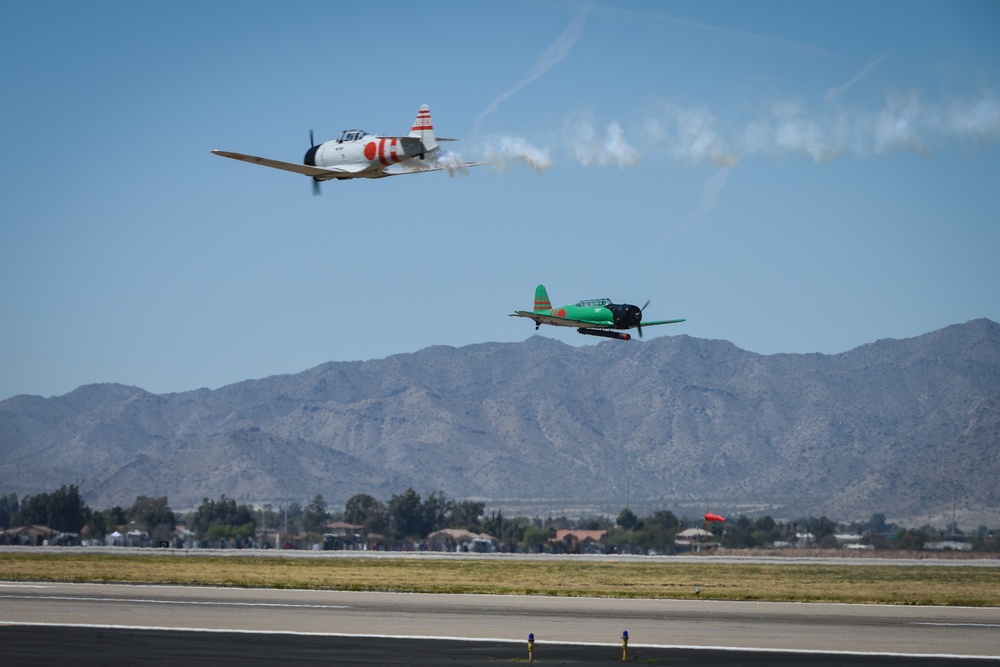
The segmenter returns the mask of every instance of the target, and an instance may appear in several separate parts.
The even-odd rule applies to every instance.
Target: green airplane
[[[594,299],[581,301],[576,304],[553,309],[544,285],[537,285],[533,311],[517,311],[509,316],[526,317],[534,321],[537,331],[542,323],[557,326],[575,327],[580,334],[627,340],[631,339],[630,334],[614,330],[637,328],[640,338],[643,326],[650,326],[683,322],[685,319],[678,319],[655,321],[642,321],[642,310],[649,305],[649,300],[642,308],[629,304],[614,304],[608,299]]]

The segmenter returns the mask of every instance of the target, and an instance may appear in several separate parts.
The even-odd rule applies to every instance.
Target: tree
[[[293,501],[288,504],[284,509],[284,519],[283,521],[285,529],[290,531],[297,532],[296,525],[300,524],[304,514],[304,510],[301,503]]]
[[[908,529],[901,531],[897,539],[897,548],[901,550],[911,550],[918,551],[923,549],[926,542],[930,541],[930,536],[925,532],[919,529]]]
[[[95,539],[103,539],[107,534],[107,523],[106,514],[103,512],[92,512],[91,516],[87,524],[87,528],[90,538]]]
[[[216,526],[228,526],[234,528],[240,528],[243,533],[247,533],[247,525],[251,535],[254,531],[254,520],[253,513],[247,505],[237,505],[233,499],[227,499],[224,493],[217,502],[205,497],[201,504],[189,518],[190,529],[200,536],[205,536],[209,530]]]
[[[750,548],[755,546],[754,533],[754,525],[749,518],[742,514],[734,520],[730,520],[721,538],[721,545],[728,548]]]
[[[126,517],[141,526],[153,536],[158,539],[167,539],[173,532],[177,523],[175,515],[168,504],[166,495],[156,498],[139,496],[136,501],[126,512]]]
[[[646,545],[648,549],[658,549],[665,550],[671,547],[677,534],[681,528],[681,521],[669,510],[659,510],[641,520],[642,531],[647,537]]]
[[[255,534],[254,525],[250,523],[236,526],[228,525],[217,525],[212,527],[205,533],[204,537],[208,539],[231,538],[235,538],[241,540],[249,538]]]
[[[842,547],[840,543],[833,534],[829,534],[820,539],[816,545],[818,548],[825,549],[837,549]]]
[[[393,495],[388,504],[389,526],[394,538],[399,539],[405,537],[422,537],[427,535],[424,526],[422,508],[420,495],[410,486],[402,495]]]
[[[76,485],[64,486],[52,493],[43,493],[32,496],[26,496],[20,504],[20,509],[12,521],[17,525],[43,525],[61,532],[79,533],[90,517],[91,509],[83,503]]]
[[[501,539],[504,528],[504,519],[501,508],[492,513],[491,516],[484,520],[482,529],[484,533],[488,534]]]
[[[114,506],[113,508],[92,512],[87,524],[88,533],[92,539],[99,539],[105,537],[108,533],[116,530],[119,526],[123,526],[129,522],[125,510],[119,506]]]
[[[758,518],[754,523],[754,530],[764,535],[765,539],[769,542],[775,541],[778,537],[777,524],[771,516],[767,515]],[[758,546],[763,546],[762,544],[758,544]]]
[[[349,523],[364,526],[367,533],[381,534],[385,532],[388,524],[387,508],[382,502],[367,494],[357,494],[349,499],[345,505],[344,520]]]
[[[549,531],[544,529],[533,526],[529,526],[525,529],[523,541],[525,546],[530,549],[540,552],[544,546],[549,541],[550,535]]]
[[[12,493],[5,496],[0,496],[0,529],[5,529],[11,527],[14,516],[18,513],[20,504],[16,493]]]
[[[265,503],[262,508],[256,511],[257,527],[266,530],[278,530],[281,526],[282,514],[274,509],[274,506],[270,503]]]
[[[638,523],[638,519],[634,513],[628,508],[624,508],[617,517],[616,523],[624,529],[630,531],[634,529]]]
[[[304,527],[307,532],[324,532],[325,527],[329,517],[327,509],[327,504],[321,494],[316,494],[312,502],[304,508],[303,517],[303,523]]]
[[[452,528],[457,528],[469,530],[478,530],[480,527],[480,520],[485,511],[485,503],[481,502],[466,501],[452,502],[448,526]]]
[[[810,517],[807,519],[801,519],[798,523],[805,528],[807,532],[811,533],[814,537],[817,543],[824,537],[835,534],[837,526],[836,522],[833,521],[824,515],[818,518]]]
[[[104,511],[106,518],[106,524],[110,527],[124,526],[128,521],[126,511],[120,506],[117,505]]]
[[[886,522],[886,515],[883,513],[873,513],[869,521],[867,528],[868,532],[880,535],[885,534],[889,532],[889,526]]]
[[[422,524],[421,533],[426,535],[448,526],[448,521],[452,508],[452,502],[447,500],[443,492],[432,492],[423,502],[421,506]]]

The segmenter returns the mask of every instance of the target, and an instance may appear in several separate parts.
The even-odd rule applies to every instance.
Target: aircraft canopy
[[[593,299],[583,300],[575,304],[580,307],[593,307],[595,308],[606,307],[612,304],[611,300],[606,298],[601,299]]]
[[[338,140],[338,144],[347,141],[354,141],[362,139],[368,133],[362,130],[343,130]]]

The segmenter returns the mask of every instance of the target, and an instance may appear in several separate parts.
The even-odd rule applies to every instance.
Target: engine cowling
[[[639,326],[642,320],[642,311],[639,307],[629,304],[610,304],[607,308],[611,311],[614,319],[615,328],[627,329]]]

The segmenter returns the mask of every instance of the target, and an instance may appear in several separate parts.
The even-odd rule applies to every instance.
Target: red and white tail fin
[[[408,137],[417,138],[422,142],[425,151],[430,152],[436,149],[438,145],[435,137],[428,105],[422,105],[417,115],[416,119]]]

